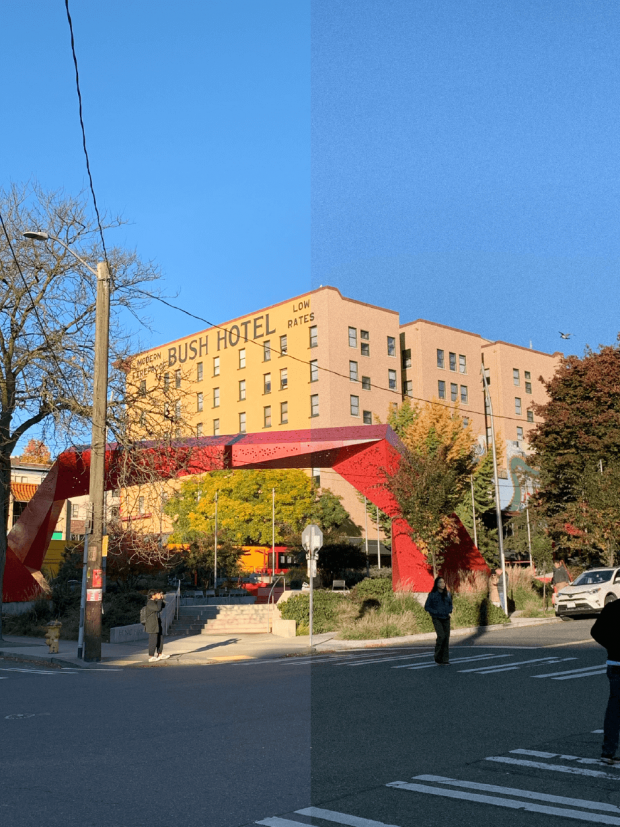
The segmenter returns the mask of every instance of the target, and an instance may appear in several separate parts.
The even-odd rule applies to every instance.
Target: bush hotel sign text
[[[251,340],[257,340],[277,333],[277,326],[271,327],[270,313],[255,316],[226,328],[213,329],[211,334],[200,335],[188,341],[167,348],[167,361],[169,367],[198,359],[209,354],[209,335],[213,341],[217,336],[217,352],[229,348],[234,348]],[[314,319],[314,313],[310,311],[310,298],[292,303],[292,311],[295,315],[287,319],[287,329],[312,323]],[[162,349],[136,358],[133,379],[139,379],[145,376],[157,366],[162,364]]]

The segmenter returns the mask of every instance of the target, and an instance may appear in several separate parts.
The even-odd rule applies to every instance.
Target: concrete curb
[[[101,668],[105,669],[105,664],[87,663],[77,658],[73,659],[65,659],[61,657],[46,657],[13,652],[0,650],[0,658],[4,660],[32,663],[40,665],[52,666],[60,668],[82,668],[86,669]]]
[[[378,648],[422,641],[432,641],[436,640],[436,634],[432,632],[406,636],[371,640],[330,640],[316,645],[313,649],[322,651],[363,648]],[[487,626],[455,628],[451,630],[451,637],[475,634],[484,634],[491,631],[512,629],[527,626],[547,625],[553,623],[562,623],[561,618],[518,618],[507,624],[496,624]]]

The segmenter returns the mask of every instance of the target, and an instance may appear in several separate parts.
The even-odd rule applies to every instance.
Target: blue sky
[[[404,322],[421,317],[544,350],[582,353],[585,345],[614,342],[618,329],[620,121],[618,55],[620,5],[614,0],[503,0],[202,0],[92,3],[71,0],[90,154],[98,200],[113,212],[121,211],[132,223],[112,237],[162,265],[167,290],[192,311],[218,323],[328,282],[354,298],[398,309]],[[0,147],[3,181],[37,178],[45,186],[74,192],[86,185],[64,0],[4,0],[1,58],[6,79]],[[199,325],[161,306],[153,308],[155,332],[141,334],[146,345],[182,336]],[[560,341],[559,329],[576,334],[569,343]]]

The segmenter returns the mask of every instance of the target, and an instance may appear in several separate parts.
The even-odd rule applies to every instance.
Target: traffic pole
[[[86,568],[86,600],[84,622],[84,660],[94,662],[101,661],[101,632],[103,581],[102,566],[102,549],[105,514],[105,459],[107,403],[109,333],[110,303],[110,277],[106,262],[99,262],[97,266],[97,282],[95,336],[94,382],[89,488],[92,519],[92,531],[89,538]]]

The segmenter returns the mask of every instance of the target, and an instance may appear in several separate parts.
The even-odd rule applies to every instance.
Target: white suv
[[[579,575],[571,585],[562,588],[556,596],[556,616],[561,617],[568,617],[577,615],[596,614],[602,610],[603,606],[614,600],[620,598],[620,568],[598,568],[588,570]]]

